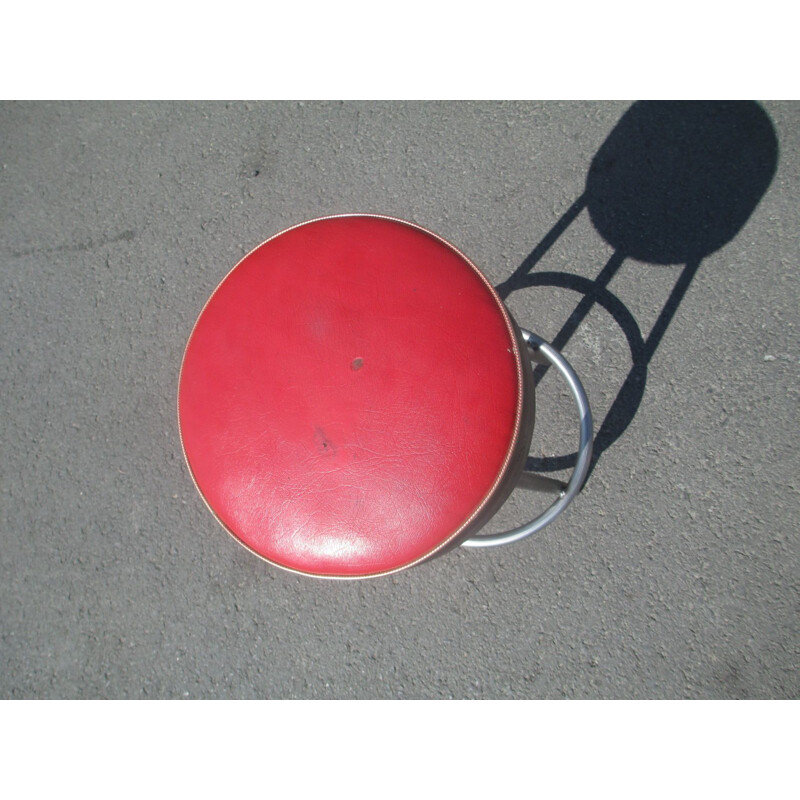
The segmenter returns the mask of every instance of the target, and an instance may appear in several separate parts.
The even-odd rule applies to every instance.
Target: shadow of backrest
[[[592,222],[603,238],[624,256],[655,264],[681,264],[698,261],[730,241],[744,225],[769,185],[777,168],[778,140],[768,116],[757,103],[748,101],[722,102],[690,101],[684,102],[644,101],[632,104],[595,155],[587,177],[585,198]]]

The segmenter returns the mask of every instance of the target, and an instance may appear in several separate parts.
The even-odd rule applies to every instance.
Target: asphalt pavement
[[[0,698],[797,698],[799,645],[800,403],[800,104],[787,102],[676,105],[618,102],[0,103],[0,420]],[[561,347],[585,383],[595,416],[595,460],[584,490],[561,518],[534,537],[503,548],[455,551],[390,577],[354,582],[312,580],[265,565],[225,533],[202,503],[183,460],[176,416],[177,375],[189,333],[208,295],[242,255],[281,229],[318,216],[352,212],[378,213],[414,221],[446,238],[469,256],[498,288],[518,322]],[[528,468],[567,477],[578,434],[569,391],[552,370],[538,376],[536,429]],[[518,526],[550,500],[518,489],[486,531]]]

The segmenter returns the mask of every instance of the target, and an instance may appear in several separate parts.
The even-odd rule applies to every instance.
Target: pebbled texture
[[[179,388],[179,417],[185,454],[198,488],[221,523],[248,548],[279,566],[316,575],[354,577],[397,570],[421,560],[451,541],[492,497],[517,440],[522,396],[520,358],[506,311],[479,272],[461,254],[426,231],[398,220],[362,215],[315,220],[279,234],[245,257],[222,282],[200,314],[186,349]]]
[[[307,218],[371,208],[423,224],[462,248],[496,286],[525,265],[528,274],[562,272],[594,280],[613,253],[584,210],[555,240],[550,233],[584,189],[593,158],[630,107],[629,101],[577,103],[532,102],[0,103],[2,271],[0,275],[0,367],[3,423],[0,450],[0,696],[9,699],[556,699],[790,699],[800,697],[800,446],[800,103],[764,103],[781,145],[777,174],[743,231],[705,258],[654,357],[639,411],[623,435],[605,451],[576,503],[540,535],[517,545],[478,552],[461,549],[378,581],[314,581],[266,565],[222,532],[186,475],[176,416],[178,370],[194,320],[228,268],[270,235]],[[588,391],[599,430],[632,364],[625,333],[609,312],[596,305],[564,349]],[[609,286],[648,335],[682,269],[628,259]],[[572,400],[552,369],[537,386],[534,458],[573,452],[577,438]],[[552,342],[584,296],[574,291],[542,284],[520,287],[505,300],[516,321]],[[551,498],[519,489],[486,526],[490,533],[522,524]]]

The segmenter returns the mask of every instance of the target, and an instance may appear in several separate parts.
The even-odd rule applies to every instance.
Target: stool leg
[[[556,479],[528,472],[523,472],[517,484],[517,488],[538,492],[551,493],[555,493],[563,496],[567,488],[568,484]]]
[[[590,407],[585,391],[576,373],[563,356],[547,342],[529,331],[522,329],[522,335],[529,347],[531,358],[537,360],[542,357],[549,363],[556,367],[567,382],[572,393],[580,416],[580,437],[577,462],[569,482],[564,489],[559,487],[559,498],[544,512],[529,523],[507,532],[483,536],[475,536],[463,542],[460,546],[469,547],[488,547],[511,543],[527,537],[543,528],[560,515],[579,492],[588,473],[591,460],[593,437],[593,425]],[[556,488],[553,484],[561,483],[552,479],[531,475],[532,482],[541,487],[548,486],[551,490]]]

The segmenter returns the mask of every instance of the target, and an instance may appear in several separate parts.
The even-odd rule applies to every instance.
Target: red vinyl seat
[[[181,370],[178,399],[180,432],[186,459],[197,488],[219,522],[248,549],[274,565],[314,576],[350,578],[380,575],[412,566],[462,541],[508,494],[511,475],[527,454],[532,424],[524,423],[528,364],[519,331],[490,284],[466,257],[441,238],[411,223],[373,215],[349,215],[313,220],[280,233],[253,250],[225,277],[204,307],[189,338]]]

